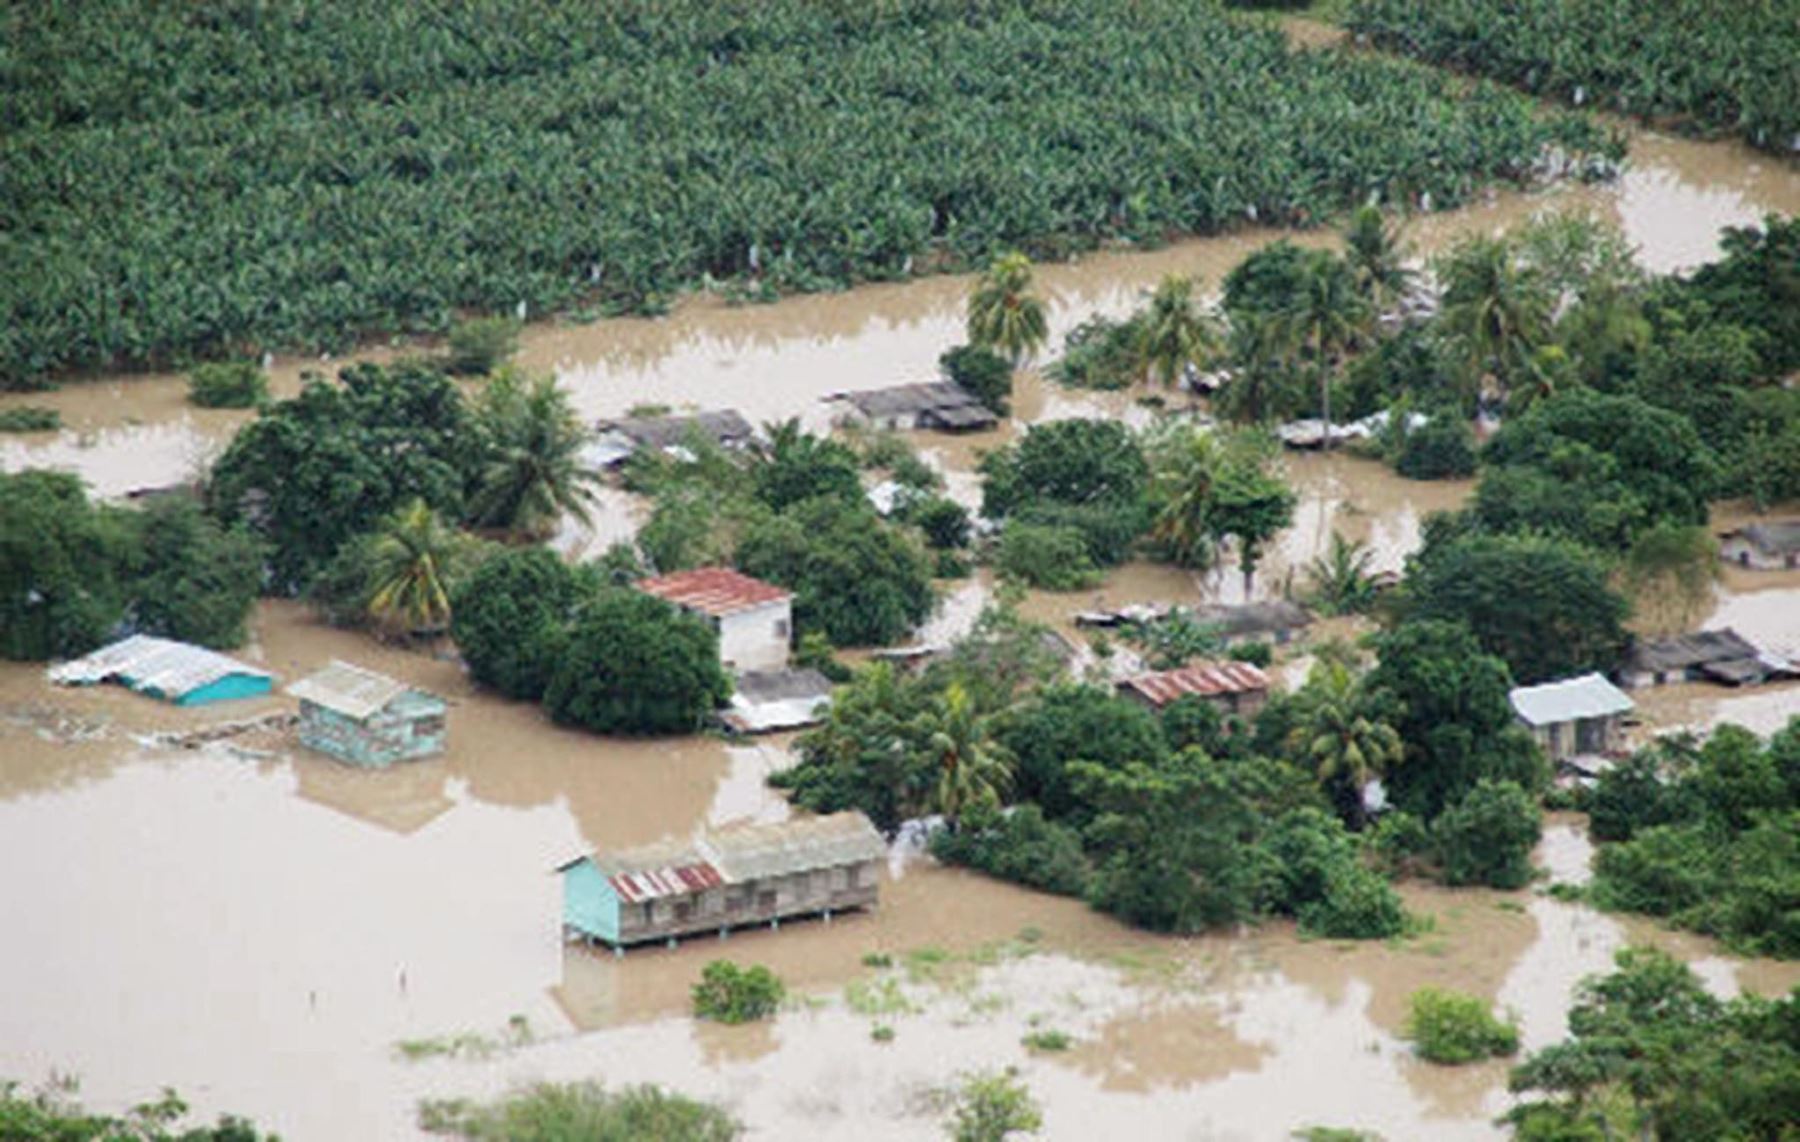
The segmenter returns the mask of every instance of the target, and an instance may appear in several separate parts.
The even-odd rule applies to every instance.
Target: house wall
[[[777,669],[785,666],[788,660],[791,631],[791,600],[786,599],[722,617],[718,623],[721,662],[729,668],[739,670]]]
[[[563,871],[564,923],[567,928],[587,937],[615,942],[619,939],[620,903],[610,883],[590,859],[584,859]]]
[[[848,910],[876,904],[878,893],[878,873],[874,861],[804,871],[774,878],[722,885],[698,894],[619,905],[617,937],[607,942],[629,944],[763,923],[784,918]]]
[[[298,733],[302,745],[358,766],[382,768],[400,761],[442,753],[446,744],[444,705],[434,699],[409,701],[404,697],[361,723],[310,701],[302,701]]]
[[[1740,566],[1758,570],[1782,570],[1800,568],[1800,553],[1778,554],[1766,553],[1741,536],[1722,540],[1720,549],[1722,558]]]

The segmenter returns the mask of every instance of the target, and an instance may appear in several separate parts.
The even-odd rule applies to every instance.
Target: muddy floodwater
[[[1496,1137],[1492,1119],[1509,1105],[1502,1063],[1448,1070],[1416,1062],[1396,1036],[1408,993],[1426,983],[1472,990],[1517,1013],[1529,1049],[1560,1038],[1570,987],[1630,939],[1652,940],[1691,961],[1717,991],[1777,992],[1800,982],[1800,966],[1730,958],[1711,943],[1534,894],[1405,889],[1431,929],[1394,946],[1301,941],[1288,925],[1182,941],[1135,933],[1081,906],[895,853],[877,912],[610,957],[561,943],[556,865],[573,855],[789,811],[763,778],[790,760],[785,740],[625,742],[557,731],[535,709],[475,692],[454,662],[317,626],[297,604],[262,603],[245,655],[291,680],[340,656],[411,680],[451,699],[449,755],[375,774],[296,753],[284,733],[261,731],[187,750],[157,736],[292,709],[282,696],[184,712],[114,689],[52,690],[36,666],[0,664],[0,1076],[80,1075],[89,1100],[114,1109],[173,1085],[203,1110],[235,1109],[294,1140],[410,1137],[418,1098],[489,1094],[536,1077],[652,1081],[725,1102],[761,1138],[933,1136],[940,1090],[965,1068],[1017,1065],[1045,1108],[1047,1138],[1273,1139],[1308,1123],[1374,1129],[1391,1139]],[[943,277],[739,308],[694,299],[667,318],[528,327],[520,363],[558,374],[587,418],[619,415],[636,405],[741,409],[749,418],[827,424],[825,394],[929,378],[938,354],[958,339],[967,278]],[[1587,209],[1620,224],[1652,269],[1679,269],[1714,255],[1718,227],[1800,210],[1800,173],[1732,145],[1683,142],[1635,130],[1632,167],[1617,185],[1505,196],[1411,223],[1419,252],[1547,210]],[[190,408],[179,376],[105,378],[0,401],[58,407],[68,428],[0,441],[0,465],[69,467],[106,495],[182,481],[206,465],[245,414]],[[1301,498],[1295,526],[1271,548],[1255,587],[1261,597],[1292,583],[1336,531],[1371,544],[1378,570],[1398,570],[1427,514],[1462,502],[1467,482],[1412,483],[1367,460],[1314,454],[1283,459]],[[1124,314],[1166,272],[1197,274],[1207,287],[1272,233],[1247,233],[1042,267],[1055,337],[1092,313]],[[1130,394],[1069,393],[1025,374],[1012,422],[978,438],[914,437],[959,500],[978,500],[977,459],[1033,422],[1078,415],[1149,419]],[[1029,595],[1024,611],[1070,633],[1072,612],[1094,605],[1242,599],[1240,576],[1128,564],[1093,592]],[[725,1029],[686,1018],[687,989],[706,961],[721,954],[771,965],[795,995],[774,1023]],[[1700,621],[1800,651],[1800,576],[1727,570]],[[1638,694],[1647,729],[1736,719],[1766,731],[1800,710],[1800,685],[1745,690],[1680,685]],[[1552,818],[1538,861],[1558,880],[1584,878],[1589,850],[1577,820]],[[921,638],[940,642],[968,626],[992,591],[979,577],[952,585]],[[630,535],[643,506],[609,491],[591,532],[562,537],[577,551]],[[282,359],[271,370],[277,394],[295,392],[302,371],[341,363]],[[1033,1055],[1019,1041],[1032,1029],[1067,1032],[1070,1050]],[[1304,645],[1284,654],[1291,684],[1306,661]]]

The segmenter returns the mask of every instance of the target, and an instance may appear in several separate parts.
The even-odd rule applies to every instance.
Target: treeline
[[[1087,0],[978,4],[917,0],[878,5],[625,3],[582,12],[496,0],[414,12],[381,5],[276,5],[219,12],[116,3],[18,6],[4,18],[10,51],[0,73],[0,257],[35,269],[0,286],[0,383],[19,387],[71,369],[143,366],[282,348],[341,349],[373,331],[440,331],[458,310],[657,312],[677,290],[724,278],[763,296],[972,264],[1009,245],[1050,256],[1112,238],[1148,241],[1245,223],[1312,223],[1371,196],[1454,207],[1483,185],[1565,171],[1552,151],[1598,174],[1622,149],[1588,120],[1541,110],[1503,87],[1474,87],[1408,63],[1345,54],[1293,53],[1277,28],[1244,23],[1209,5],[1157,0],[1119,11]]]
[[[0,1138],[10,1142],[280,1142],[275,1134],[264,1134],[250,1121],[234,1115],[222,1115],[213,1126],[185,1125],[189,1105],[168,1089],[157,1100],[140,1104],[123,1116],[101,1114],[85,1109],[75,1097],[76,1083],[62,1078],[29,1093],[10,1081],[0,1080]]]
[[[1730,132],[1765,150],[1788,154],[1800,146],[1800,74],[1792,63],[1800,54],[1800,24],[1790,3],[1774,0],[1721,4],[1706,0],[1675,0],[1651,5],[1628,0],[1354,0],[1344,21],[1350,29],[1384,48],[1481,75],[1582,106],[1603,108],[1697,133]]]

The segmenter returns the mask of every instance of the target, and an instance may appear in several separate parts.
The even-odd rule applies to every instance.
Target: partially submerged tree
[[[1012,252],[997,257],[972,288],[968,303],[967,328],[969,342],[976,347],[994,350],[1009,360],[1015,367],[1033,354],[1047,340],[1048,332],[1044,301],[1035,293],[1031,262],[1023,253]]]
[[[481,455],[474,472],[475,489],[469,500],[469,520],[474,526],[499,529],[524,539],[541,540],[553,534],[562,515],[588,524],[593,487],[600,481],[598,470],[584,466],[578,456],[586,435],[565,393],[550,374],[529,379],[511,370],[503,370],[489,381],[475,402],[474,421]]]
[[[625,587],[603,589],[582,606],[556,654],[544,701],[554,720],[600,733],[661,735],[694,733],[713,709],[729,699],[730,683],[720,666],[717,633],[701,619],[681,612],[661,599]]]

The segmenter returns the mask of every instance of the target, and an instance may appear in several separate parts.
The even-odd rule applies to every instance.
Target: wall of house
[[[619,939],[620,916],[620,901],[607,879],[590,859],[584,859],[563,871],[564,923],[566,927],[584,936],[614,942]]]
[[[272,691],[272,679],[266,676],[231,674],[175,698],[174,705],[188,707],[223,701],[266,695]]]
[[[302,745],[349,763],[379,769],[395,763],[441,753],[446,745],[446,725],[442,702],[408,694],[362,723],[309,701],[302,701],[298,733]]]
[[[608,942],[627,944],[765,923],[785,918],[851,910],[876,904],[879,877],[874,861],[797,872],[781,877],[723,885],[701,893],[618,906],[617,935]]]
[[[783,668],[788,660],[791,631],[791,600],[783,600],[729,615],[719,619],[720,649],[721,661],[730,668],[738,670],[762,670]]]
[[[1743,537],[1723,539],[1720,549],[1722,558],[1740,566],[1758,570],[1782,570],[1800,567],[1800,553],[1784,555],[1766,553]]]

